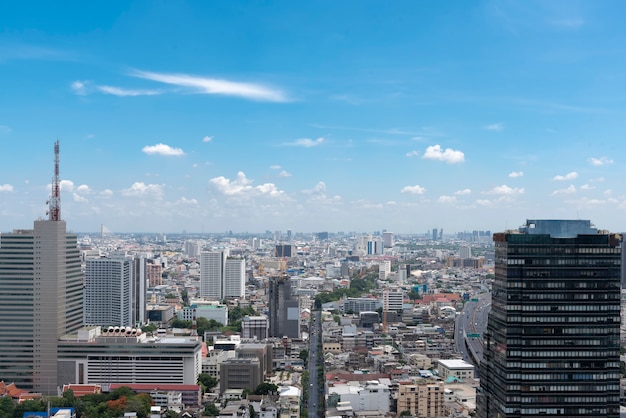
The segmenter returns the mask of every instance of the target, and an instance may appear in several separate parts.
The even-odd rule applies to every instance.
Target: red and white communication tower
[[[61,221],[60,193],[59,161],[59,142],[58,138],[54,145],[55,162],[54,175],[52,182],[51,193],[48,203],[49,207],[48,212],[50,222],[51,221]]]

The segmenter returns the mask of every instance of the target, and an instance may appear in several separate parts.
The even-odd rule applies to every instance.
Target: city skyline
[[[44,2],[0,5],[0,84],[3,94],[0,103],[0,232],[29,227],[34,219],[45,218],[54,139],[60,139],[62,216],[72,231],[95,232],[103,225],[113,232],[258,232],[266,230],[325,231],[392,231],[396,233],[423,233],[435,227],[451,232],[469,229],[500,231],[518,227],[522,219],[592,219],[599,229],[623,231],[626,197],[621,187],[625,164],[619,157],[626,149],[621,139],[625,58],[619,46],[626,36],[621,20],[622,3],[560,1],[443,3],[405,2],[336,2],[259,4],[186,2],[173,4],[137,1],[128,3],[91,5],[76,3],[63,9]]]

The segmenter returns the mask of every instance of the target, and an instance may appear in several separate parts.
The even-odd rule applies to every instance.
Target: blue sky
[[[428,1],[132,2],[24,2],[0,5],[0,232],[29,227],[44,211],[53,169],[53,141],[61,142],[62,215],[72,231],[98,231],[103,223],[111,232],[257,231],[370,231],[386,229],[398,233],[421,233],[437,226],[447,232],[477,229],[497,231],[519,226],[528,218],[585,218],[610,231],[626,231],[626,192],[624,188],[626,53],[625,3],[617,1],[432,1]]]

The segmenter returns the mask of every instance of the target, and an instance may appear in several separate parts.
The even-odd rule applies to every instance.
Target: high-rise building
[[[283,275],[271,278],[269,284],[269,299],[270,337],[277,337],[281,338],[285,336],[292,338],[300,338],[300,308],[299,297],[292,294],[291,287],[291,281],[289,275]]]
[[[492,305],[484,340],[485,346],[480,367],[480,389],[477,394],[477,416],[484,418],[503,418],[559,416],[578,417],[620,417],[620,236],[595,229],[588,220],[529,220],[520,230],[494,234],[495,248],[495,277],[492,288]]]
[[[163,284],[162,281],[162,267],[160,263],[148,262],[145,266],[145,275],[148,281],[149,287],[155,287]]]
[[[224,262],[223,288],[224,298],[243,298],[245,295],[245,260],[241,258],[228,257]]]
[[[269,321],[266,315],[260,315],[258,316],[245,316],[242,320],[241,324],[242,328],[242,337],[245,339],[256,339],[260,341],[268,338],[269,334]]]
[[[58,140],[55,144],[55,172],[49,204],[48,220],[35,220],[33,230],[15,230],[11,233],[0,233],[0,379],[15,383],[19,388],[51,395],[57,395],[57,350],[59,337],[80,328],[83,320],[83,277],[76,235],[67,233],[65,221],[61,220],[60,206],[59,153]]]
[[[213,251],[209,252],[204,252],[200,253],[200,297],[210,300],[223,300],[224,296],[223,289],[223,279],[224,261],[228,255],[228,251]]]
[[[84,323],[92,325],[135,326],[135,320],[132,314],[134,284],[136,280],[134,276],[133,261],[132,257],[115,257],[107,258],[88,259],[86,265],[84,295]]]
[[[383,232],[383,243],[385,248],[392,248],[394,245],[394,234],[391,232]]]

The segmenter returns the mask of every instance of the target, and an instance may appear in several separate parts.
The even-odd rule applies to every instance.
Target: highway
[[[463,309],[456,317],[455,330],[455,342],[457,349],[462,356],[464,360],[473,363],[476,367],[481,362],[483,350],[482,337],[487,327],[487,321],[491,303],[491,293],[485,293],[478,295],[476,299],[466,302]]]

